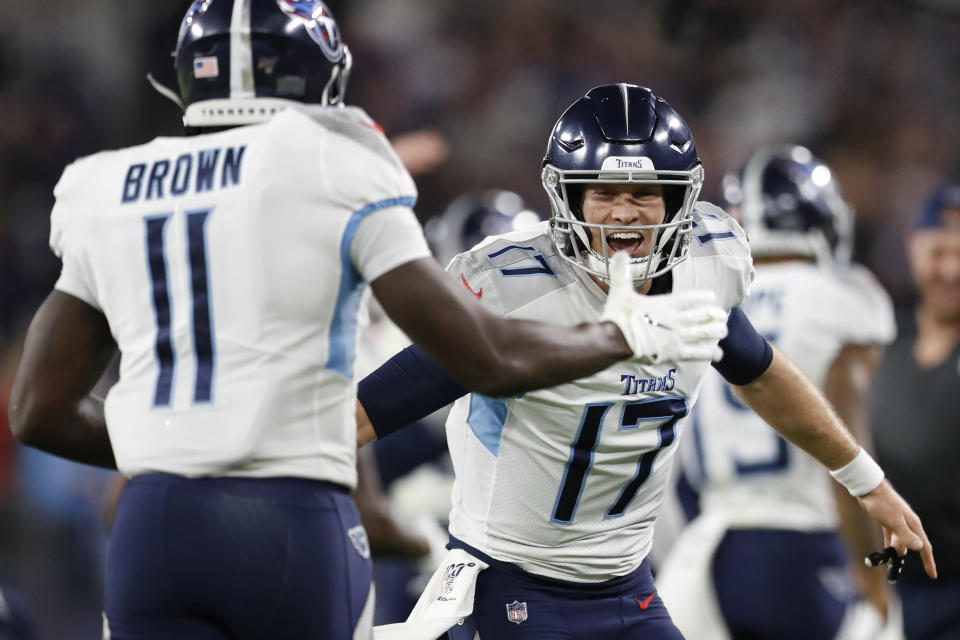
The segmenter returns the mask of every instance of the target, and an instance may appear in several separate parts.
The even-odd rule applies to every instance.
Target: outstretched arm
[[[564,326],[522,320],[497,318],[454,283],[431,257],[406,263],[384,274],[371,283],[375,295],[392,320],[464,389],[491,395],[509,395],[537,388],[552,386],[597,372],[633,355],[621,331],[611,322]]]
[[[103,416],[103,400],[89,395],[116,355],[116,347],[103,314],[74,296],[55,290],[44,301],[32,320],[26,338],[22,357],[12,389],[9,411],[9,420],[14,436],[24,444],[64,458],[87,464],[109,468],[117,468]]]
[[[752,382],[735,388],[740,398],[784,437],[806,451],[830,470],[836,470],[850,463],[860,453],[860,446],[845,427],[818,389],[782,354],[775,350],[773,358],[767,370]],[[876,488],[858,497],[864,508],[882,526],[885,546],[893,546],[901,556],[909,549],[920,552],[927,575],[936,578],[936,568],[932,548],[918,517],[887,480],[883,480]]]
[[[870,380],[882,354],[880,346],[848,344],[842,348],[829,369],[824,386],[825,396],[857,441],[869,452],[873,449],[867,425],[867,398]],[[882,541],[879,529],[850,493],[838,483],[833,483],[840,522],[840,531],[851,553],[854,574],[860,589],[867,599],[881,614],[886,615],[889,590],[883,572],[864,565],[862,559],[879,547]]]

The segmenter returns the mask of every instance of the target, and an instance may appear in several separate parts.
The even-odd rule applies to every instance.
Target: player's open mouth
[[[639,231],[635,232],[615,232],[606,236],[607,243],[611,254],[621,251],[626,251],[631,258],[641,257],[640,253],[643,243],[643,235]]]

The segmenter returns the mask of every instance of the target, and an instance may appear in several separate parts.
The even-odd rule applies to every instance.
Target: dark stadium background
[[[490,0],[484,3],[444,0],[342,0],[329,2],[356,60],[347,102],[364,107],[392,136],[428,127],[445,136],[451,153],[443,166],[419,178],[421,220],[429,219],[463,190],[490,187],[517,190],[534,209],[547,210],[539,180],[539,165],[549,130],[562,108],[596,84],[623,81],[646,85],[670,101],[691,125],[708,175],[703,199],[717,201],[722,173],[737,167],[757,144],[779,142],[803,142],[832,164],[857,212],[857,259],[871,267],[899,303],[911,295],[902,244],[903,230],[931,188],[947,180],[960,181],[960,3],[955,0],[678,0],[642,1]],[[0,584],[19,592],[37,618],[44,638],[99,638],[104,488],[110,475],[14,447],[5,423],[6,404],[26,323],[57,277],[59,265],[47,247],[52,190],[64,165],[80,156],[180,132],[177,107],[151,90],[144,77],[149,70],[165,85],[175,83],[170,54],[187,1],[53,0],[43,3],[0,0],[0,485]]]

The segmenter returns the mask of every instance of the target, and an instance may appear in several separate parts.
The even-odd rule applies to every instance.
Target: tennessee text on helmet
[[[263,122],[279,111],[292,106],[342,104],[353,60],[328,7],[321,0],[195,0],[182,20],[174,56],[180,92],[179,100],[169,89],[161,87],[151,79],[155,87],[184,108],[184,124],[191,127],[232,126]]]
[[[551,232],[563,259],[597,277],[608,280],[611,253],[607,243],[602,243],[602,253],[591,248],[592,233],[604,234],[650,230],[652,239],[645,256],[631,258],[630,273],[635,282],[655,277],[670,270],[687,256],[692,228],[692,212],[703,183],[703,171],[689,127],[670,105],[645,87],[621,83],[597,86],[571,105],[558,120],[550,136],[542,166],[542,183],[551,204]],[[663,185],[666,208],[665,218],[662,224],[622,226],[587,223],[580,208],[585,187],[600,182]]]
[[[805,147],[793,145],[763,147],[752,154],[740,172],[727,174],[723,181],[723,196],[730,213],[740,219],[749,239],[752,253],[757,256],[805,256],[823,263],[849,261],[852,252],[854,211],[843,198],[837,181],[831,169]]]

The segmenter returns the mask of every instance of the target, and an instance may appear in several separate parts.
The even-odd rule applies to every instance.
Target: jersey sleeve
[[[432,256],[418,220],[410,208],[411,202],[400,200],[389,200],[382,203],[381,207],[371,211],[368,215],[358,214],[356,232],[350,240],[350,259],[366,282],[371,282],[387,272],[409,261]],[[348,225],[347,234],[351,232]]]
[[[349,107],[342,109],[327,109],[312,118],[319,128],[298,127],[312,132],[317,138],[315,145],[317,157],[322,167],[320,178],[325,198],[357,213],[377,203],[400,199],[409,200],[412,207],[418,194],[415,183],[378,125],[360,109]],[[286,126],[297,126],[297,122],[288,122]],[[294,114],[294,118],[307,118],[300,114]]]
[[[431,255],[420,225],[412,211],[416,202],[417,192],[414,182],[377,124],[359,108],[348,107],[340,109],[321,109],[308,115],[289,109],[273,120],[270,126],[278,127],[277,137],[301,136],[308,139],[297,147],[304,161],[319,169],[308,173],[324,200],[333,204],[337,210],[347,212],[343,244],[347,249],[351,263],[368,283],[405,262]]]
[[[76,191],[82,184],[82,163],[76,162],[66,168],[54,189],[55,203],[51,213],[51,224],[49,244],[54,254],[61,259],[61,273],[53,288],[78,298],[97,309],[101,309],[98,299],[96,284],[91,271],[84,245],[85,226],[77,220],[83,215],[82,207],[77,206]]]
[[[500,289],[492,279],[497,272],[482,260],[483,256],[482,252],[477,252],[482,243],[469,251],[456,255],[446,267],[449,276],[454,279],[465,295],[472,295],[488,310],[497,315],[504,315],[505,309],[502,303]]]

